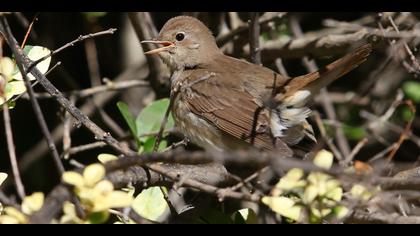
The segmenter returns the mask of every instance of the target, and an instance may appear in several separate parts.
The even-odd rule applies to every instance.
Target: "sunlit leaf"
[[[30,59],[35,62],[36,61],[46,56],[51,54],[51,51],[47,48],[39,46],[34,46],[26,45],[23,50],[28,57]],[[48,70],[49,66],[51,62],[51,57],[49,57],[37,64],[36,68],[43,74],[45,74]],[[13,79],[18,80],[23,80],[23,78],[17,66],[15,66],[13,77]],[[30,80],[35,80],[35,78],[32,74],[28,74],[29,81]]]
[[[367,189],[367,188],[362,185],[358,184],[355,184],[350,191],[350,192],[353,197],[361,199],[367,201],[365,200],[369,200],[372,196],[372,192],[371,194]]]
[[[276,196],[280,195],[283,191],[287,191],[302,187],[306,185],[306,181],[302,179],[304,173],[302,169],[292,168],[294,169],[289,170],[287,174],[283,177],[280,180],[276,185],[273,191],[272,196]]]
[[[63,172],[62,178],[63,182],[64,182],[77,187],[80,187],[84,185],[84,181],[83,177],[79,173],[72,171],[68,171],[64,173]]]
[[[14,68],[15,65],[13,61],[8,57],[4,57],[0,59],[0,75],[4,78],[6,78],[6,81],[10,81],[12,79],[12,75]]]
[[[291,219],[295,221],[299,221],[301,216],[302,208],[301,206],[295,205],[295,201],[289,198],[285,197],[262,197],[262,202],[272,209],[275,212],[283,216]]]
[[[105,169],[103,165],[99,164],[91,164],[84,169],[83,173],[83,177],[86,185],[89,186],[93,186],[101,180],[105,175]]]
[[[8,174],[1,172],[0,173],[0,187],[2,183],[7,179],[8,175]]]
[[[31,195],[26,197],[25,197],[22,203],[22,211],[26,214],[32,214],[32,213],[37,211],[40,210],[44,203],[44,194],[41,192],[36,192]]]
[[[168,208],[167,202],[165,200],[160,188],[158,187],[149,187],[151,188],[144,189],[135,199],[132,205],[132,207],[137,213],[143,217],[153,221],[156,221]]]
[[[103,153],[101,154],[99,154],[97,158],[98,158],[98,159],[101,163],[105,163],[109,161],[117,160],[119,158],[116,156],[111,154]]]
[[[349,209],[344,206],[337,206],[332,209],[332,210],[334,214],[338,219],[342,219],[343,218],[349,213]]]
[[[332,153],[326,150],[322,150],[318,152],[313,161],[315,165],[321,168],[328,169],[330,169],[331,168],[333,163],[334,157]]]
[[[94,186],[94,189],[98,191],[102,194],[104,194],[111,193],[114,189],[114,187],[112,183],[108,180],[102,180]]]
[[[15,218],[19,223],[23,223],[27,222],[27,217],[18,210],[16,208],[12,207],[5,207],[4,209],[4,213],[9,216]]]

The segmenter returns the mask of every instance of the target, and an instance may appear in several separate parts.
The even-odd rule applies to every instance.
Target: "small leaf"
[[[310,185],[304,189],[306,190],[305,191],[303,196],[302,199],[305,204],[309,204],[313,202],[318,195],[318,190],[314,185]]]
[[[105,163],[109,161],[117,160],[119,158],[116,156],[111,154],[103,153],[101,154],[99,154],[97,158],[98,158],[98,159],[101,163]]]
[[[109,212],[104,210],[105,211],[101,211],[93,212],[88,216],[88,221],[92,224],[99,224],[103,223],[107,221],[109,217]]]
[[[406,81],[408,82],[404,82],[402,88],[406,96],[413,100],[416,103],[420,103],[420,82],[414,81]]]
[[[274,196],[278,196],[284,192],[282,191],[297,190],[297,188],[299,188],[303,187],[306,185],[306,181],[301,179],[303,178],[304,173],[302,169],[292,168],[294,169],[289,170],[287,174],[283,177],[280,180],[276,185],[273,191],[272,195]]]
[[[103,165],[99,164],[92,164],[88,166],[87,166],[83,172],[83,177],[86,185],[88,186],[92,186],[92,187],[102,179],[105,175],[105,169]]]
[[[98,20],[96,19],[104,16],[108,13],[106,12],[83,12],[83,14],[89,21],[93,21]]]
[[[151,137],[147,138],[143,145],[143,152],[146,153],[150,153],[154,151],[154,147],[156,138],[154,137]],[[157,150],[159,152],[164,150],[167,146],[167,141],[165,140],[161,140],[159,144],[159,146]]]
[[[15,65],[13,61],[8,57],[4,57],[0,59],[0,75],[8,79],[6,80],[9,81],[12,79],[12,75],[14,68]]]
[[[141,135],[146,133],[155,132],[159,131],[161,123],[163,119],[167,109],[169,105],[169,99],[165,98],[160,100],[155,101],[144,108],[137,117],[136,120],[137,131],[137,135]],[[174,127],[174,122],[172,117],[170,114],[165,128],[168,129]],[[139,138],[142,142],[146,141],[147,137]]]
[[[153,221],[156,221],[168,208],[167,202],[165,200],[160,188],[158,187],[151,187],[146,189],[145,189],[139,194],[137,196],[134,200],[132,207],[137,213],[143,217]]]
[[[112,208],[119,208],[126,207],[130,206],[133,202],[133,197],[128,194],[127,192],[119,191],[114,191],[108,195],[107,198],[109,202],[109,207]]]
[[[7,100],[16,95],[18,95],[23,93],[27,90],[26,89],[25,85],[23,81],[11,81],[6,84],[5,90],[6,98]]]
[[[108,180],[102,180],[94,186],[94,189],[100,192],[100,193],[105,195],[106,194],[111,193],[114,189],[114,187],[112,183]]]
[[[313,161],[315,165],[321,168],[327,169],[327,170],[331,168],[332,166],[334,157],[332,153],[328,151],[324,150],[322,150],[318,152]]]
[[[134,117],[130,111],[128,105],[123,102],[118,102],[117,105],[118,108],[125,120],[130,130],[132,135],[134,136],[136,140],[138,145],[139,145],[138,133],[137,130],[136,121]]]
[[[343,125],[342,128],[345,135],[348,139],[358,141],[366,137],[367,136],[367,132],[365,128],[363,127],[351,126],[347,125]]]
[[[40,210],[43,205],[44,201],[44,194],[41,192],[36,192],[31,195],[26,197],[25,197],[22,203],[22,210],[25,214],[29,215],[36,211]]]
[[[292,199],[285,197],[262,197],[262,202],[268,206],[275,212],[283,216],[291,219],[298,222],[301,216],[302,208],[303,207],[295,205],[295,203]]]
[[[350,192],[353,197],[361,199],[365,201],[369,200],[372,196],[372,192],[371,194],[364,186],[359,184],[355,184],[350,191]]]
[[[39,46],[32,46],[26,45],[23,50],[28,57],[28,58],[34,62],[46,56],[51,54],[51,51],[47,48]],[[45,74],[48,70],[49,66],[51,62],[51,57],[49,57],[37,64],[36,68],[43,74]],[[23,78],[17,66],[16,66],[14,71],[13,78],[16,80],[23,80]],[[35,80],[35,78],[32,74],[28,74],[29,81],[30,80]]]
[[[337,202],[341,201],[343,194],[343,189],[341,187],[338,187],[334,188],[329,191],[325,194],[325,198],[326,197],[333,200]]]
[[[342,219],[343,218],[349,213],[349,209],[344,206],[337,206],[332,209],[332,210],[334,214],[338,219]]]
[[[16,208],[12,207],[5,207],[4,209],[4,213],[9,216],[14,218],[18,220],[19,223],[25,223],[27,221],[27,217],[18,210]]]
[[[7,179],[8,175],[7,173],[0,172],[0,186],[1,186],[3,182]]]
[[[81,187],[84,185],[84,181],[83,177],[79,173],[72,171],[68,171],[64,173],[63,173],[62,177],[62,181],[66,183],[77,187]]]
[[[233,216],[235,223],[252,224],[256,224],[258,223],[258,219],[257,216],[253,210],[249,208],[246,208],[239,210],[233,214]]]

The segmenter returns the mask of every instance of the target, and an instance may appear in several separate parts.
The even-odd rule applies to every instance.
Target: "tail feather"
[[[297,91],[302,90],[309,91],[312,96],[318,92],[322,88],[326,86],[337,79],[348,73],[363,63],[370,54],[372,50],[372,44],[365,44],[352,52],[341,58],[333,62],[322,69],[318,71],[294,78],[286,87],[286,92],[284,96],[286,98],[294,95]],[[309,97],[305,98],[308,99]]]

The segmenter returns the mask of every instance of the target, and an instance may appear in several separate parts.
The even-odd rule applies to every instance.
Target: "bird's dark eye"
[[[185,34],[183,33],[177,33],[176,35],[176,39],[177,41],[181,41],[185,38]]]

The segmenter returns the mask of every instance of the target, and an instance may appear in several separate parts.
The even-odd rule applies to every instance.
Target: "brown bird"
[[[159,48],[146,52],[145,54],[158,54],[164,63],[168,65],[172,73],[171,80],[171,94],[173,101],[172,112],[176,125],[190,141],[206,149],[229,150],[234,150],[251,147],[267,150],[277,150],[285,155],[292,155],[291,147],[298,144],[305,136],[315,141],[313,129],[306,120],[312,111],[304,104],[323,87],[352,70],[365,61],[373,47],[369,44],[363,45],[356,50],[328,65],[320,71],[293,78],[287,78],[265,67],[224,55],[218,47],[210,30],[200,21],[194,17],[180,16],[171,19],[163,26],[157,39],[143,42],[157,44]]]

